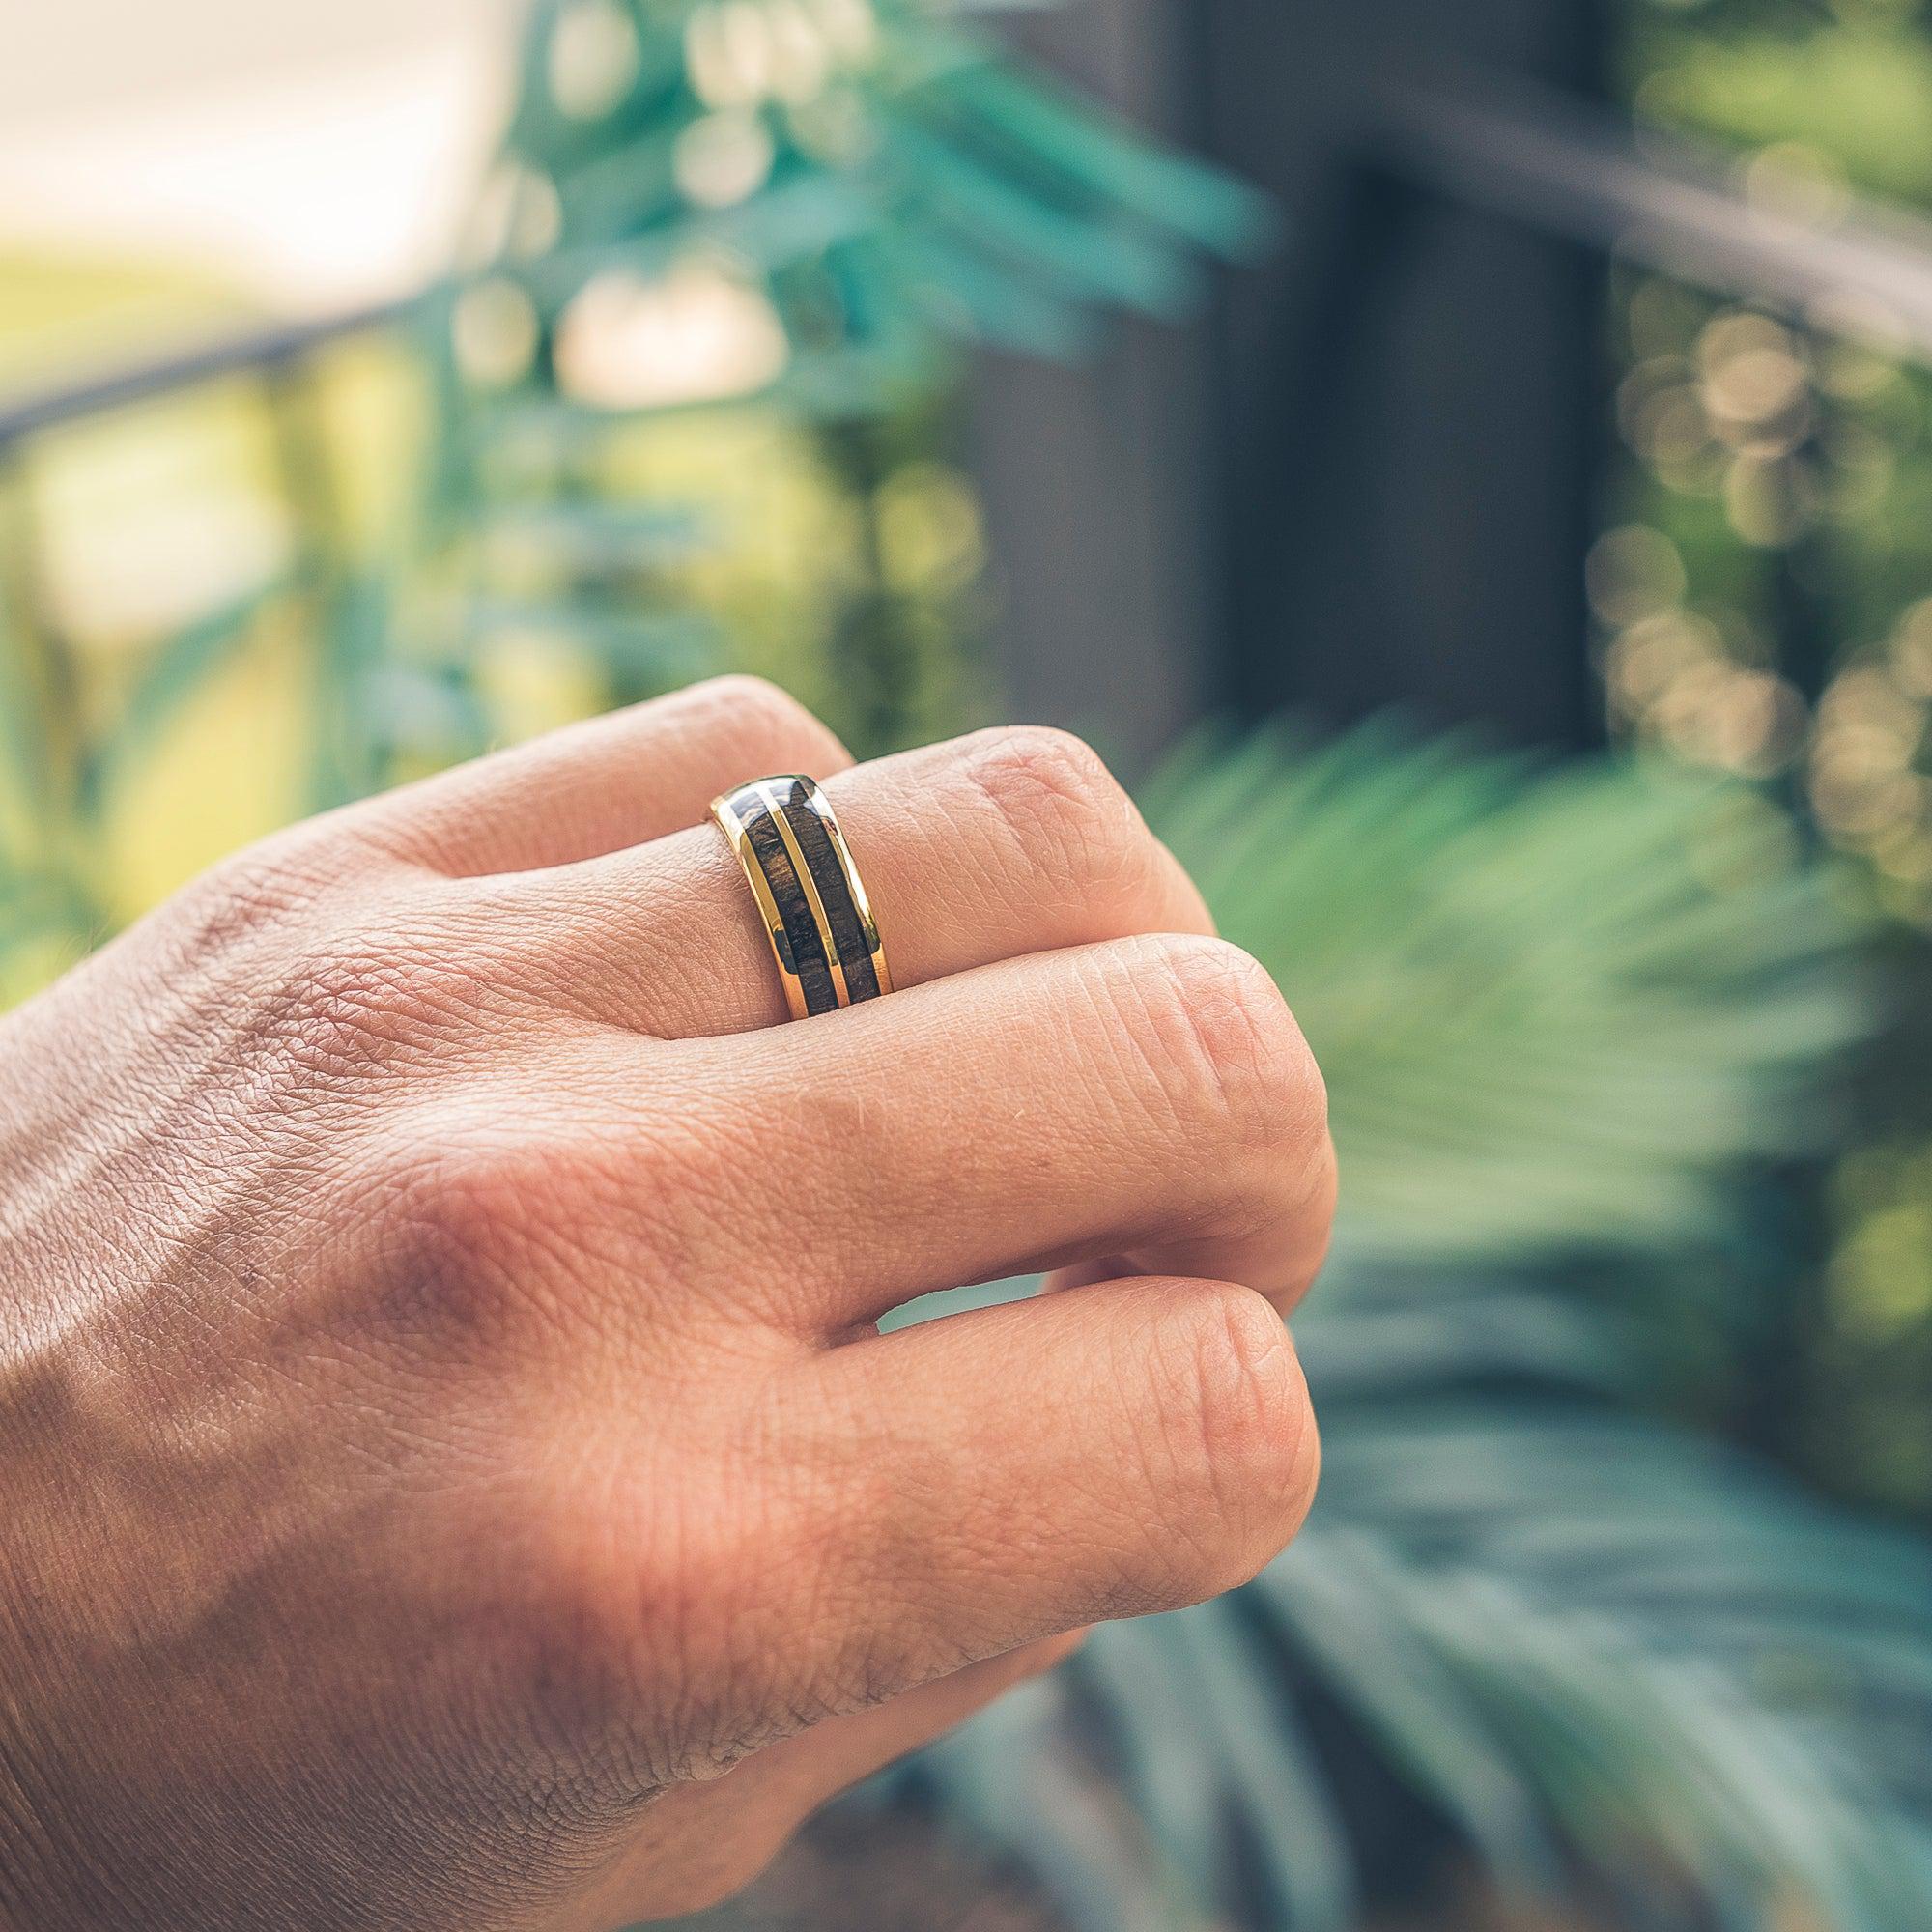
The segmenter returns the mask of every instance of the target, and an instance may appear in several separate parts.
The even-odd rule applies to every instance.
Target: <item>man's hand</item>
[[[1089,751],[1057,733],[997,732],[855,770],[821,727],[767,686],[733,679],[562,734],[305,827],[229,863],[0,1029],[0,1920],[14,1931],[583,1928],[696,1908],[743,1881],[815,1804],[1060,1657],[1082,1625],[1191,1604],[1244,1580],[1299,1526],[1317,1476],[1316,1434],[1282,1316],[1320,1264],[1334,1193],[1321,1077],[1268,977],[1214,937],[1195,891]],[[794,769],[826,781],[878,910],[899,993],[792,1026],[746,882],[705,805],[734,782]],[[880,1337],[876,1318],[927,1290],[1056,1267],[1058,1293]]]

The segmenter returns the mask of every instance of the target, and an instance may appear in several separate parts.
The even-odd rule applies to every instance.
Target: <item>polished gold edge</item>
[[[780,786],[796,783],[804,787],[804,803],[818,816],[844,878],[882,997],[895,989],[876,917],[833,806],[814,781],[801,775],[785,775],[739,785],[713,802],[711,813],[727,837],[753,892],[782,980],[788,1005],[796,1020],[810,1014],[782,917],[737,807],[740,800],[753,801],[769,814],[793,865],[820,937],[840,1008],[853,1004],[842,958],[814,875],[784,811]]]
[[[825,826],[834,853],[843,871],[882,996],[895,990],[877,923],[857,867],[830,800],[813,784],[807,801]]]
[[[826,911],[815,877],[784,811],[778,785],[790,780],[762,781],[754,788],[767,807],[796,871],[821,939],[821,944],[832,977],[836,999],[840,1009],[851,1006],[852,1000],[838,941]]]
[[[792,1018],[799,1021],[810,1016],[803,982],[795,969],[789,938],[782,918],[749,836],[749,830],[735,810],[735,800],[753,787],[739,787],[712,802],[711,813],[731,845],[753,895],[766,930]]]

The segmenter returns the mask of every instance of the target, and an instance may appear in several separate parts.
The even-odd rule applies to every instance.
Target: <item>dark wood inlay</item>
[[[803,886],[769,808],[757,793],[739,796],[733,803],[782,920],[809,1011],[813,1016],[839,1009],[829,959]]]
[[[810,870],[833,933],[853,1003],[877,998],[881,991],[854,900],[823,822],[809,803],[805,789],[795,783],[782,792],[784,814]]]

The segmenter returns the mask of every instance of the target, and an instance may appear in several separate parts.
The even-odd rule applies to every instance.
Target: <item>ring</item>
[[[735,850],[761,914],[793,1019],[804,1019],[881,997],[894,989],[887,960],[869,901],[833,809],[818,786],[809,778],[789,774],[739,786],[712,802],[711,814]]]

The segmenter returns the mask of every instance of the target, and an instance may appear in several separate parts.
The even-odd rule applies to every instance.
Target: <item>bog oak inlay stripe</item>
[[[755,794],[733,801],[736,811],[781,918],[810,1015],[838,1010],[839,1004],[827,952],[802,882],[769,808]]]
[[[795,784],[783,789],[782,813],[816,885],[852,1001],[876,999],[881,992],[854,900],[823,822],[810,805],[803,787]]]
[[[759,792],[770,810],[772,826],[779,832],[804,893],[829,964],[836,998],[841,1008],[852,1003],[842,960],[823,898],[823,884],[806,855],[783,810],[779,786],[771,782],[759,785]]]

